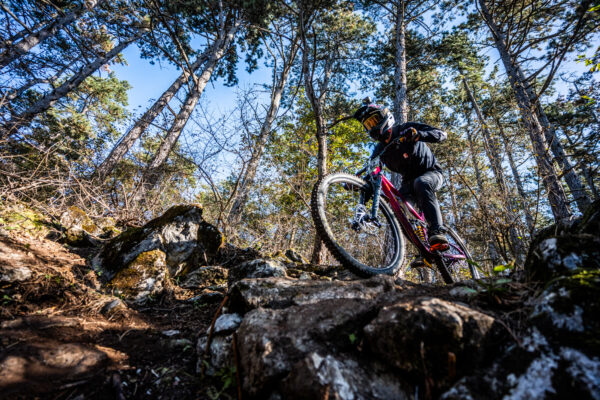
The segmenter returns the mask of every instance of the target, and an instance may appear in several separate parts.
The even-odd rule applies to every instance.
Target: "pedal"
[[[432,252],[437,251],[445,251],[449,249],[450,247],[451,246],[447,243],[438,243],[430,246],[430,248]]]
[[[369,222],[376,226],[376,227],[380,228],[382,225],[377,217],[373,218],[370,216],[366,216],[365,219],[365,221]]]

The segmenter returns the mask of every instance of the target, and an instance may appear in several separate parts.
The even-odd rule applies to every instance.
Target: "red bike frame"
[[[383,194],[387,199],[393,211],[401,225],[405,234],[418,249],[422,256],[431,260],[438,256],[432,250],[424,245],[415,232],[413,227],[406,215],[397,199],[399,199],[409,212],[416,218],[426,224],[424,214],[416,211],[412,206],[383,174],[380,167],[376,167],[376,169],[370,174],[374,176],[381,173],[381,189]],[[460,248],[451,243],[450,246],[460,254],[446,254],[442,253],[443,257],[451,263],[455,261],[466,259],[466,256]]]

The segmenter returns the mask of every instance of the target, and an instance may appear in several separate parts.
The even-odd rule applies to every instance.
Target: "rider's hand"
[[[420,137],[419,133],[418,132],[415,128],[411,127],[410,127],[403,130],[400,135],[403,137],[405,142],[414,143],[418,141]]]

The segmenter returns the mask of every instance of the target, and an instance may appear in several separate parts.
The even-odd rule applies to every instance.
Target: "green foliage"
[[[350,341],[351,344],[355,344],[358,338],[357,337],[355,333],[351,333],[348,337]]]
[[[14,302],[14,300],[11,296],[4,294],[2,297],[2,306],[5,306],[13,302]]]
[[[0,102],[1,119],[6,120],[22,112],[97,56],[110,50],[122,37],[128,37],[141,22],[152,30],[137,43],[144,58],[181,65],[194,60],[219,34],[219,22],[243,21],[235,40],[212,76],[212,84],[222,77],[227,85],[238,85],[238,62],[244,59],[249,72],[257,69],[264,52],[273,51],[273,60],[265,67],[281,69],[283,54],[265,46],[265,35],[272,35],[273,43],[298,34],[299,21],[290,10],[306,12],[306,43],[302,49],[309,62],[309,81],[314,86],[321,109],[315,109],[307,97],[298,55],[283,104],[290,109],[279,114],[240,227],[231,240],[241,246],[252,246],[268,253],[293,247],[305,255],[311,250],[313,230],[308,205],[313,184],[317,178],[317,113],[327,125],[354,112],[364,94],[377,93],[377,102],[391,104],[395,97],[396,29],[395,6],[405,6],[407,75],[409,119],[434,125],[449,133],[446,143],[431,146],[446,173],[447,183],[439,192],[446,223],[458,229],[476,255],[478,267],[490,274],[505,273],[510,266],[515,244],[507,232],[516,226],[519,241],[527,242],[530,228],[525,225],[524,210],[535,210],[536,229],[551,219],[541,179],[532,161],[532,149],[511,87],[486,46],[494,42],[471,1],[431,3],[411,1],[386,4],[387,9],[376,2],[319,1],[315,2],[240,0],[225,2],[194,0],[139,2],[117,0],[87,11],[76,21],[3,70],[1,81],[3,99],[20,92],[14,99]],[[122,220],[139,224],[162,213],[170,205],[195,199],[205,205],[205,218],[220,223],[229,208],[228,200],[239,184],[240,163],[228,163],[232,156],[222,156],[224,166],[201,174],[212,179],[211,185],[197,180],[205,160],[180,143],[175,146],[164,168],[162,185],[148,190],[140,190],[142,172],[165,138],[161,127],[168,127],[174,119],[168,112],[162,113],[108,179],[92,196],[80,187],[130,123],[126,109],[129,84],[110,72],[107,64],[101,74],[93,75],[42,115],[15,140],[0,143],[1,196],[12,193],[15,175],[21,177],[22,186],[35,188],[26,194],[30,200],[70,206],[70,201],[83,201],[98,214],[121,213]],[[596,42],[599,5],[569,0],[544,5],[528,0],[521,3],[489,2],[497,23],[509,37],[515,59],[529,78],[533,91],[546,91],[540,102],[560,140],[591,193],[597,195],[600,142],[598,122],[600,95],[596,79],[600,64]],[[369,139],[357,122],[349,119],[331,129],[325,163],[329,171],[356,171],[369,153]],[[56,20],[58,6],[64,14],[82,3],[18,1],[6,5],[27,26]],[[509,194],[502,194],[494,178],[487,153],[489,144],[482,140],[480,128],[488,128],[499,146]],[[568,76],[559,69],[554,76],[549,68],[572,59],[574,51],[589,70],[584,76]],[[0,37],[11,38],[20,32],[21,25],[6,14],[1,16]],[[466,78],[486,119],[478,122],[461,83]],[[240,139],[232,134],[231,155],[252,153],[252,139]],[[38,227],[35,217],[20,219],[2,213],[0,221],[7,229],[26,222]],[[506,215],[502,195],[514,199],[516,219]],[[251,111],[260,117],[267,100]],[[226,123],[253,131],[241,122]],[[23,177],[41,179],[31,185]],[[125,63],[122,55],[112,62]],[[516,174],[507,171],[513,162]],[[263,88],[273,84],[265,78]],[[200,126],[190,123],[190,132]],[[522,18],[529,23],[513,23]],[[560,76],[563,82],[553,87]],[[169,105],[177,110],[176,100]]]
[[[116,78],[112,73],[106,78],[94,76],[88,78],[76,89],[60,102],[39,117],[33,128],[29,139],[37,144],[33,147],[25,142],[15,142],[11,150],[13,153],[22,155],[16,162],[19,168],[35,170],[41,163],[66,171],[90,172],[98,158],[118,135],[121,124],[125,122],[128,116],[127,108],[127,92],[130,88],[129,84]],[[40,146],[51,150],[50,157],[37,151]]]
[[[213,386],[208,387],[206,393],[210,399],[215,400],[225,398],[229,398],[231,397],[227,394],[227,390],[236,385],[236,368],[232,366],[223,368],[217,371],[216,375],[220,380],[222,385],[220,389],[218,389]]]

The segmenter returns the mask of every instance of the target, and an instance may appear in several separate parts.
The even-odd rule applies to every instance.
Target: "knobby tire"
[[[400,270],[404,257],[404,241],[400,225],[386,199],[382,195],[379,204],[379,216],[385,220],[390,233],[390,237],[393,253],[388,263],[381,267],[366,264],[357,259],[351,254],[351,250],[338,243],[328,220],[326,205],[327,192],[331,185],[336,184],[348,185],[358,192],[368,187],[368,183],[362,179],[353,175],[342,173],[333,173],[323,177],[314,186],[311,198],[311,212],[317,232],[327,248],[340,264],[360,276],[366,277],[381,274],[394,275]]]

